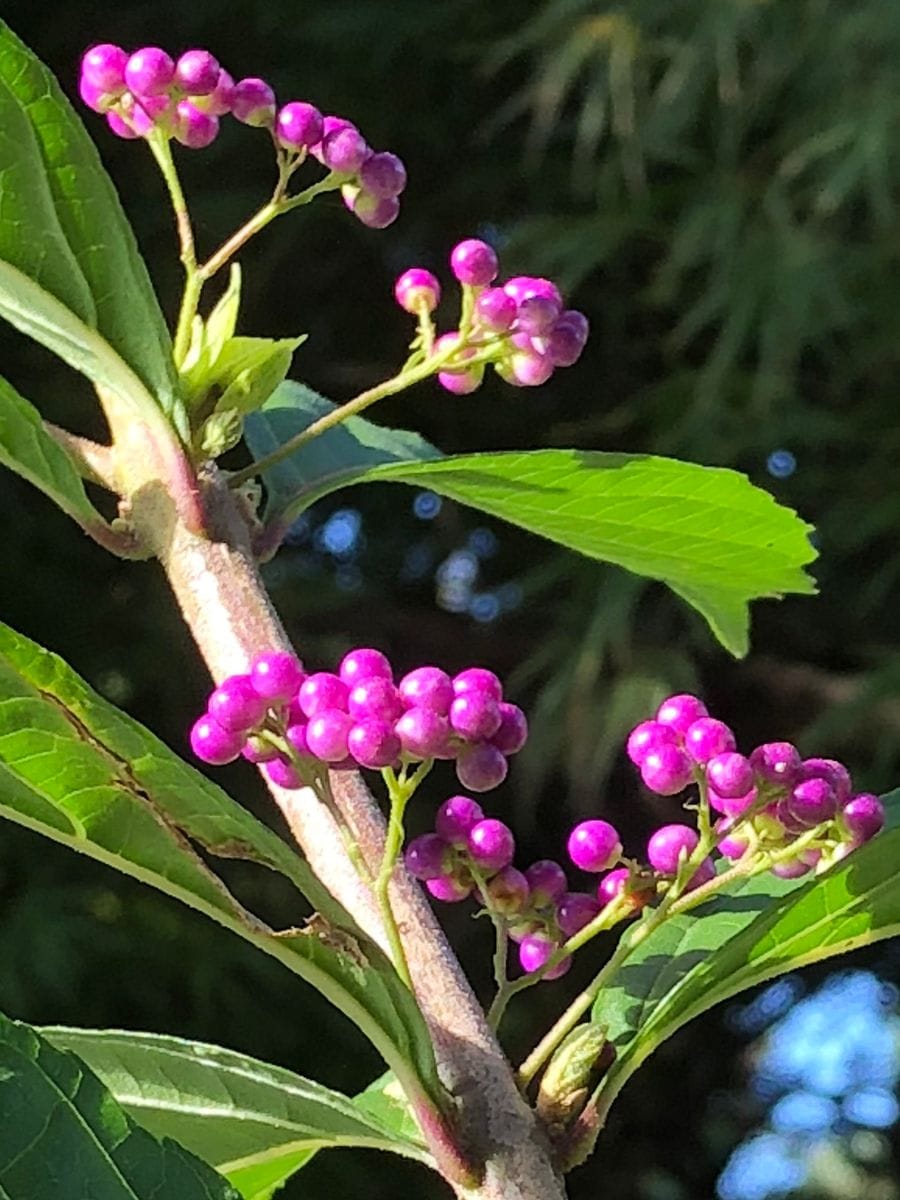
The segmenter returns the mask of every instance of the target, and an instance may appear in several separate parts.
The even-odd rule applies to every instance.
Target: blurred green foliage
[[[499,244],[507,271],[553,272],[592,318],[594,333],[582,363],[532,394],[491,382],[473,402],[425,388],[385,403],[375,419],[416,428],[445,450],[550,445],[664,453],[741,469],[817,525],[821,596],[757,606],[752,657],[737,665],[714,646],[703,624],[661,588],[555,550],[445,503],[430,521],[413,515],[407,489],[381,486],[323,502],[268,570],[273,592],[303,655],[322,666],[353,643],[374,642],[405,666],[430,658],[455,668],[480,660],[500,669],[533,715],[534,737],[497,802],[518,829],[524,858],[560,851],[566,824],[590,812],[615,817],[633,848],[669,805],[639,792],[619,753],[623,732],[669,690],[699,686],[745,742],[777,735],[846,759],[866,788],[895,786],[900,762],[900,650],[894,598],[900,575],[896,399],[900,305],[900,7],[876,0],[650,0],[556,0],[525,6],[505,0],[329,0],[153,4],[6,0],[3,15],[73,90],[78,55],[90,40],[209,46],[236,74],[266,74],[284,98],[300,97],[358,119],[371,142],[402,154],[412,175],[400,222],[380,235],[359,227],[330,199],[267,231],[244,257],[243,333],[310,337],[295,357],[294,375],[337,400],[381,379],[400,360],[410,330],[389,296],[394,274],[414,262],[442,270],[452,242],[477,231]],[[195,917],[18,829],[0,832],[0,1008],[29,1020],[151,1028],[233,1045],[352,1090],[378,1069],[360,1042],[305,989]],[[0,476],[5,535],[0,610],[9,623],[67,657],[82,675],[180,749],[207,682],[155,567],[111,560],[17,478]],[[716,1174],[754,1115],[715,1100],[741,1080],[740,1038],[714,1014],[667,1044],[624,1094],[596,1163],[572,1178],[572,1196],[593,1196],[601,1178],[609,1200],[686,1200],[712,1194]],[[265,138],[232,126],[208,152],[181,157],[201,243],[211,248],[265,195],[272,174]],[[177,305],[178,269],[170,218],[148,154],[110,138],[98,117],[84,116],[119,187],[169,315]],[[0,329],[4,373],[53,420],[100,435],[88,389],[39,349]],[[365,1183],[368,1195],[434,1194],[414,1167],[323,1154],[284,1196],[327,1195]],[[510,1040],[519,1047],[561,1008],[569,982],[539,990],[534,1010],[514,1009]],[[484,931],[463,913],[446,916],[479,985],[486,986]],[[275,921],[280,903],[263,878],[234,865],[235,887]],[[219,777],[257,813],[268,809],[252,772],[235,767]],[[357,531],[349,548],[334,553],[325,532],[335,513],[351,513]],[[767,456],[781,448],[796,455],[797,472],[781,480],[766,473]]]

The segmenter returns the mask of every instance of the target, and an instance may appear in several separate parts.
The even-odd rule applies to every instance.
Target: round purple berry
[[[700,699],[690,694],[677,694],[665,700],[657,711],[656,718],[658,722],[671,728],[677,733],[684,735],[691,724],[700,719],[709,715],[706,707]]]
[[[401,194],[405,189],[407,181],[407,172],[404,164],[398,156],[390,152],[373,152],[361,165],[358,176],[361,187],[370,194],[380,199],[392,198]]]
[[[512,832],[505,823],[494,818],[487,818],[473,825],[469,832],[467,842],[467,850],[476,866],[484,871],[497,872],[509,866],[514,856],[515,844]]]
[[[754,772],[749,760],[744,756],[735,752],[727,752],[715,756],[706,764],[706,773],[709,784],[719,796],[725,799],[737,799],[747,794],[754,785]]]
[[[405,860],[406,868],[412,876],[421,881],[439,878],[447,874],[447,868],[452,859],[449,845],[435,833],[427,833],[410,840],[405,852]]]
[[[497,675],[488,669],[479,667],[473,667],[465,670],[456,675],[452,681],[453,691],[457,696],[474,692],[480,692],[499,703],[503,700],[502,684]]]
[[[541,932],[525,935],[519,945],[519,960],[523,971],[530,974],[542,970],[559,947],[548,934]],[[571,964],[571,956],[565,958],[553,968],[545,973],[544,978],[550,980],[558,978],[568,970]]]
[[[212,765],[224,765],[233,761],[239,756],[244,745],[245,738],[242,732],[225,729],[210,714],[204,713],[194,724],[190,732],[190,743],[193,751],[200,760]]]
[[[527,387],[540,387],[549,380],[553,373],[554,368],[550,359],[533,348],[520,346],[506,359],[495,364],[495,369],[504,381],[514,386]]]
[[[644,784],[654,793],[665,796],[675,795],[683,790],[693,777],[690,759],[684,751],[673,745],[661,744],[646,754],[640,767],[641,774]]]
[[[773,864],[771,870],[772,874],[779,878],[786,879],[792,879],[801,877],[808,874],[812,866],[798,857]]]
[[[653,891],[649,889],[635,891],[628,893],[631,874],[627,867],[614,869],[602,878],[598,885],[597,892],[598,900],[605,906],[627,894],[628,907],[634,912],[640,911],[653,897]]]
[[[356,174],[370,153],[369,147],[356,127],[349,123],[342,127],[334,129],[324,135],[319,145],[322,162],[331,170],[339,174],[352,175]]]
[[[192,49],[182,54],[175,65],[175,81],[184,93],[190,96],[208,96],[214,91],[219,81],[221,70],[220,65],[211,53],[202,49]]]
[[[455,847],[462,848],[467,845],[469,832],[478,823],[484,819],[484,812],[477,802],[464,795],[455,795],[443,802],[436,813],[435,826],[436,832],[446,841]]]
[[[394,731],[400,739],[403,752],[412,758],[425,759],[440,757],[446,750],[451,733],[448,720],[431,709],[419,707],[409,708],[395,723]]]
[[[431,709],[441,715],[446,716],[449,712],[454,696],[452,681],[447,673],[435,666],[423,666],[408,673],[401,680],[398,686],[398,692],[403,703],[408,707],[422,707]]]
[[[798,751],[790,742],[773,742],[760,745],[751,752],[749,759],[759,781],[764,784],[790,787],[799,780],[802,760]]]
[[[118,137],[124,140],[133,140],[143,136],[129,120],[126,120],[115,111],[110,111],[105,114],[108,126],[113,133]]]
[[[307,723],[304,721],[289,724],[285,731],[285,738],[297,755],[307,756],[313,755],[309,747],[307,736]]]
[[[518,306],[516,324],[516,328],[530,337],[542,337],[550,332],[560,315],[560,308],[554,300],[545,296],[532,296],[523,300]]]
[[[349,752],[348,737],[354,721],[345,711],[336,708],[330,709],[319,709],[311,718],[306,729],[306,740],[311,754],[325,762],[338,763],[347,757]]]
[[[259,695],[266,699],[277,703],[286,702],[294,698],[305,678],[302,663],[291,653],[280,651],[269,651],[256,656],[251,665],[250,674],[253,686]]]
[[[259,764],[273,760],[279,756],[280,752],[268,741],[259,737],[250,737],[241,751],[241,756],[253,764]]]
[[[347,707],[350,714],[359,720],[376,719],[391,723],[398,719],[405,709],[397,690],[389,679],[377,675],[361,680],[352,687],[348,695]]]
[[[488,743],[478,743],[463,748],[459,753],[456,760],[456,774],[461,785],[471,791],[478,793],[485,792],[497,787],[504,781],[508,772],[508,764],[505,756],[495,747]]]
[[[439,281],[431,272],[423,268],[410,268],[399,276],[395,283],[394,294],[398,304],[408,313],[416,316],[423,308],[426,313],[434,312],[439,302],[441,293]]]
[[[568,880],[562,867],[555,860],[538,860],[525,870],[525,874],[531,893],[533,903],[538,908],[544,908],[559,901],[568,890]]]
[[[231,111],[237,120],[252,127],[260,127],[271,126],[274,120],[276,109],[275,95],[268,83],[258,77],[247,77],[239,81],[234,85],[231,95]]]
[[[81,63],[82,78],[100,93],[118,95],[125,89],[125,68],[129,57],[122,48],[114,44],[104,43],[93,46],[83,55]]]
[[[82,75],[79,80],[79,95],[86,106],[98,113],[105,113],[115,101],[114,97]]]
[[[513,866],[508,866],[488,880],[487,890],[493,909],[501,914],[509,916],[523,911],[528,906],[530,891],[528,881],[523,873]]]
[[[503,288],[488,288],[479,294],[475,307],[476,314],[479,325],[491,331],[500,333],[508,331],[511,327],[516,317],[517,307],[514,299],[505,292]]]
[[[826,778],[813,776],[802,780],[795,785],[785,803],[786,809],[802,828],[811,828],[830,819],[835,815],[838,805],[838,798],[832,785]]]
[[[275,785],[288,790],[295,790],[303,787],[303,780],[294,765],[281,756],[263,764],[262,770]]]
[[[735,818],[743,815],[757,802],[758,796],[757,788],[753,787],[741,797],[722,797],[711,785],[707,790],[708,799],[711,808],[718,813]]]
[[[733,860],[740,859],[746,852],[749,845],[749,840],[747,836],[734,835],[730,832],[735,822],[735,818],[723,817],[717,821],[714,828],[718,839],[717,848],[722,855]]]
[[[481,692],[471,692],[456,696],[450,708],[449,717],[451,726],[456,733],[465,738],[474,741],[492,738],[500,729],[501,717],[498,703]]]
[[[298,698],[300,707],[304,714],[310,718],[325,710],[347,710],[349,693],[348,685],[332,672],[316,672],[306,678],[299,688]]]
[[[372,769],[380,769],[391,765],[397,761],[401,752],[401,741],[394,731],[391,723],[377,718],[370,718],[358,721],[352,726],[347,737],[347,744],[350,755],[362,766]]]
[[[484,364],[477,364],[469,368],[446,368],[437,374],[438,383],[447,391],[455,395],[469,395],[476,391],[482,385],[484,374]]]
[[[347,686],[353,686],[365,679],[376,677],[393,681],[393,669],[387,656],[377,649],[361,646],[350,651],[342,658],[339,668],[339,677]]]
[[[673,874],[677,872],[682,854],[689,856],[699,844],[699,835],[694,828],[679,824],[671,824],[662,827],[653,834],[648,842],[647,853],[648,860],[654,869],[664,874]]]
[[[656,721],[651,720],[642,722],[633,729],[629,735],[626,745],[626,752],[629,758],[639,768],[648,754],[657,750],[663,746],[677,746],[677,736],[674,730]]]
[[[276,116],[276,133],[279,144],[286,149],[296,151],[307,149],[321,140],[323,128],[323,118],[321,112],[309,102],[293,101],[282,106]]]
[[[258,694],[253,686],[249,674],[231,675],[223,680],[210,695],[208,703],[208,711],[223,728],[238,732],[246,732],[259,724],[267,709],[267,701]]]
[[[199,108],[189,100],[180,100],[175,111],[174,136],[179,143],[189,149],[202,149],[208,147],[215,139],[219,131],[219,121],[217,117]]]
[[[723,722],[714,718],[702,717],[692,723],[684,733],[684,747],[691,758],[696,764],[705,765],[712,759],[735,750],[736,742],[732,730]]]
[[[557,912],[557,922],[561,931],[567,938],[573,936],[579,932],[597,916],[601,909],[601,903],[588,893],[565,893],[559,904]]]
[[[593,873],[598,873],[613,867],[622,854],[622,845],[617,830],[605,820],[593,819],[578,824],[572,831],[568,839],[567,848],[569,856],[574,864],[582,870]]]
[[[555,367],[568,367],[574,365],[581,356],[589,336],[589,322],[584,314],[576,310],[565,310],[558,318],[546,336],[545,352]]]
[[[216,116],[222,116],[231,112],[232,102],[235,85],[233,78],[226,70],[220,69],[216,84],[212,92],[204,96],[196,97],[194,102],[198,107]]]
[[[802,761],[800,775],[802,780],[808,780],[818,778],[826,780],[831,786],[839,804],[850,798],[852,790],[852,783],[850,774],[845,766],[838,761],[824,758],[809,758]]]
[[[496,252],[486,243],[478,239],[466,239],[455,246],[451,254],[450,264],[453,274],[462,284],[472,286],[486,286],[496,278],[499,268]]]
[[[500,717],[500,725],[490,739],[492,745],[508,756],[519,752],[525,744],[528,736],[528,723],[524,712],[517,705],[502,701],[498,706]]]
[[[878,797],[869,793],[861,793],[848,800],[842,807],[841,819],[853,839],[860,842],[866,842],[875,836],[884,827],[885,815],[884,806]]]
[[[466,900],[471,894],[473,890],[473,884],[453,876],[440,876],[425,881],[426,890],[436,899],[449,903],[456,903]]]
[[[163,50],[157,47],[145,47],[132,54],[125,63],[124,78],[129,91],[140,97],[159,95],[167,91],[174,79],[175,65],[171,57]]]
[[[504,290],[513,298],[517,305],[521,305],[523,301],[535,296],[539,296],[550,300],[557,305],[558,309],[562,309],[562,296],[557,286],[550,281],[540,277],[520,276],[509,279],[503,286]]]

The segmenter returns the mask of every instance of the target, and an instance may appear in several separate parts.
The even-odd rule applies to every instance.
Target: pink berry
[[[386,655],[377,649],[362,647],[351,650],[342,658],[339,668],[339,678],[349,686],[353,686],[365,679],[380,678],[393,681],[393,669]]]
[[[484,364],[477,364],[468,368],[456,368],[450,369],[446,367],[437,374],[438,383],[447,391],[455,395],[468,395],[478,390],[483,381],[484,373]]]
[[[353,175],[357,173],[370,152],[369,148],[359,131],[351,123],[339,128],[333,129],[322,137],[319,147],[322,161],[329,169],[339,174]]]
[[[662,827],[653,834],[648,842],[647,851],[648,860],[655,870],[665,874],[673,874],[677,872],[681,855],[689,856],[699,843],[699,835],[694,828],[679,824],[671,824]]]
[[[346,758],[349,752],[348,739],[354,720],[343,710],[335,708],[331,709],[319,709],[311,718],[306,729],[306,739],[310,752],[316,757],[326,762],[337,763]]]
[[[605,820],[588,820],[577,825],[570,834],[567,845],[569,855],[573,863],[582,870],[593,873],[598,873],[613,867],[622,854],[622,845],[617,830]]]
[[[501,716],[497,702],[481,692],[471,692],[456,696],[450,708],[449,718],[452,729],[461,736],[471,741],[476,741],[492,738],[500,728]]]
[[[550,281],[541,277],[520,276],[511,278],[503,285],[504,289],[514,300],[518,306],[525,300],[534,296],[540,296],[555,302],[561,310],[562,304],[562,296],[558,288]]]
[[[803,828],[811,828],[834,817],[838,807],[838,798],[832,785],[826,778],[813,776],[802,780],[794,786],[785,803],[788,812]]]
[[[176,105],[174,131],[176,140],[188,149],[202,149],[208,147],[215,139],[219,131],[219,121],[217,117],[200,109],[189,100],[182,100]]]
[[[267,711],[267,701],[256,692],[248,674],[229,676],[220,683],[209,696],[208,711],[224,729],[245,733],[258,725]]]
[[[658,710],[656,716],[658,722],[671,728],[677,733],[684,735],[693,722],[709,715],[706,707],[700,699],[690,694],[677,694],[665,700]]]
[[[472,286],[486,286],[496,278],[499,267],[496,253],[488,244],[478,239],[466,239],[456,245],[452,252],[450,261],[453,274],[462,284]]]
[[[279,757],[263,764],[262,770],[275,785],[288,790],[296,790],[303,786],[302,778],[294,766],[283,757]]]
[[[397,720],[403,713],[404,707],[397,690],[389,679],[378,676],[371,676],[356,683],[349,692],[347,707],[351,715],[358,720],[376,719],[391,723]]]
[[[800,754],[792,744],[787,742],[774,742],[760,745],[751,752],[749,759],[759,781],[764,784],[790,787],[800,779],[801,761]]]
[[[749,839],[745,836],[735,835],[729,832],[736,821],[732,818],[724,817],[715,823],[715,831],[719,839],[717,848],[721,854],[730,859],[735,860],[740,859],[746,852],[749,845]]]
[[[405,190],[407,179],[406,169],[402,161],[397,155],[387,151],[372,153],[362,164],[359,170],[359,183],[366,192],[380,199],[386,199],[398,196]]]
[[[542,970],[558,948],[548,934],[541,932],[526,935],[519,944],[519,960],[522,968],[527,974]],[[571,965],[571,956],[565,958],[555,967],[545,973],[544,978],[550,980],[558,978],[565,973]]]
[[[447,867],[451,860],[450,847],[441,837],[433,833],[426,833],[411,840],[405,851],[405,860],[406,868],[413,877],[422,881],[439,878],[447,874]]]
[[[515,348],[508,358],[495,364],[495,369],[504,381],[514,386],[527,387],[540,387],[549,380],[553,373],[554,368],[550,358],[531,347],[520,346]]]
[[[799,857],[793,859],[787,860],[774,864],[771,869],[772,874],[779,878],[786,879],[792,879],[801,877],[807,874],[811,869],[810,865]]]
[[[83,55],[81,63],[82,78],[92,85],[98,92],[113,95],[120,95],[125,88],[124,74],[128,56],[122,48],[113,44],[104,43],[93,46]]]
[[[139,97],[160,95],[165,92],[173,82],[175,71],[175,65],[169,54],[157,47],[145,47],[132,54],[128,59],[124,69],[124,79],[129,90]]]
[[[567,310],[562,312],[545,337],[544,351],[555,367],[568,367],[574,365],[581,356],[589,334],[589,323],[587,317],[577,310]]]
[[[701,717],[688,727],[684,736],[684,747],[691,758],[696,764],[704,765],[714,758],[735,750],[736,742],[733,732],[724,722],[708,717]]]
[[[316,672],[306,678],[300,686],[298,696],[300,708],[306,716],[310,718],[325,710],[347,710],[349,691],[347,684],[332,672]]]
[[[108,126],[113,133],[118,137],[124,140],[134,140],[141,136],[134,127],[125,120],[115,111],[110,111],[105,114]]]
[[[429,708],[443,716],[448,715],[454,696],[452,682],[448,674],[439,668],[431,666],[423,666],[410,672],[401,679],[398,690],[402,702],[408,707],[422,707]]]
[[[442,755],[446,748],[451,734],[450,726],[446,718],[427,708],[415,707],[409,709],[395,722],[394,731],[400,739],[403,752],[414,758],[425,759],[434,758]]]
[[[869,793],[861,793],[853,797],[843,804],[840,816],[843,823],[853,838],[861,842],[869,841],[884,827],[885,815],[884,806],[878,797]]]
[[[754,785],[754,772],[749,760],[744,756],[735,752],[727,752],[715,756],[707,762],[706,771],[707,779],[711,788],[723,799],[737,799],[747,794]]]
[[[561,931],[567,938],[573,936],[579,932],[597,916],[601,909],[601,903],[588,893],[566,893],[561,900],[557,912],[557,922]]]
[[[276,109],[275,95],[272,89],[264,80],[254,77],[249,77],[236,82],[231,95],[231,111],[237,120],[252,127],[272,126]]]
[[[525,870],[525,875],[531,891],[532,900],[536,908],[544,908],[559,901],[568,890],[568,882],[565,872],[561,866],[553,860],[538,860]]]
[[[845,766],[836,760],[821,758],[804,759],[801,765],[801,779],[806,780],[817,778],[825,779],[831,786],[836,796],[838,803],[843,803],[851,796],[852,784],[850,774]]]
[[[677,746],[677,734],[669,727],[652,720],[642,722],[633,729],[629,735],[626,745],[626,751],[629,758],[636,766],[640,767],[647,755],[664,745]]]
[[[505,779],[508,772],[508,765],[505,756],[495,747],[488,743],[478,743],[462,748],[457,757],[456,764],[457,778],[462,786],[477,793],[485,792],[499,786]]]
[[[248,739],[241,751],[241,756],[253,764],[260,764],[279,757],[279,751],[268,742],[260,738],[253,737]]]
[[[507,756],[512,755],[519,752],[525,744],[528,736],[528,723],[524,712],[514,704],[502,702],[498,705],[500,716],[500,724],[497,730],[490,738],[490,743]]]
[[[679,793],[686,787],[693,777],[691,762],[685,752],[676,746],[663,744],[646,754],[640,768],[643,781],[649,789],[659,795],[670,796]]]
[[[190,744],[195,755],[202,761],[212,765],[224,765],[233,761],[240,755],[245,739],[243,732],[224,729],[210,714],[204,713],[194,724],[190,732]]]
[[[285,738],[295,752],[300,755],[305,756],[311,756],[312,752],[309,747],[307,736],[307,723],[304,721],[289,724],[285,732]]]
[[[79,95],[86,106],[98,113],[106,113],[109,108],[115,101],[114,97],[82,75],[79,80]]]
[[[276,703],[285,702],[293,699],[305,678],[302,663],[292,654],[282,651],[269,651],[256,656],[251,665],[250,674],[253,686],[259,695]]]
[[[744,815],[757,802],[758,796],[757,788],[753,787],[741,797],[723,797],[711,786],[706,789],[711,809],[719,813],[734,818]]]
[[[218,84],[221,71],[219,63],[208,51],[201,49],[194,49],[185,52],[179,58],[175,67],[175,81],[184,93],[190,96],[206,96],[211,94]]]
[[[433,897],[444,902],[453,903],[464,901],[472,894],[473,884],[452,876],[442,876],[426,880],[425,887]]]
[[[509,866],[514,856],[515,844],[512,832],[505,823],[494,818],[487,818],[473,825],[469,832],[467,842],[467,850],[476,866],[484,871],[497,872]]]
[[[231,112],[231,108],[235,85],[233,78],[226,70],[220,69],[218,79],[212,92],[206,95],[196,97],[194,101],[197,107],[216,116],[222,116]]]
[[[451,682],[456,696],[476,692],[480,692],[499,703],[503,700],[503,694],[501,681],[495,673],[485,668],[473,667],[465,670],[456,675]]]
[[[513,298],[506,293],[503,288],[488,288],[479,294],[475,306],[476,314],[479,325],[493,332],[505,332],[511,328],[516,316],[517,306]]]
[[[508,916],[524,911],[528,904],[530,891],[528,882],[524,874],[512,866],[508,866],[488,880],[487,889],[494,910]]]
[[[623,896],[627,890],[630,878],[630,870],[626,867],[614,869],[605,875],[598,885],[597,893],[598,899],[604,906]],[[636,891],[628,895],[629,908],[636,912],[646,905],[654,896],[651,889]]]
[[[389,722],[375,718],[357,720],[348,733],[347,742],[349,753],[361,766],[373,769],[379,769],[392,765],[399,759],[401,752],[401,742]]]
[[[407,312],[416,316],[422,308],[427,313],[433,312],[439,303],[441,292],[439,281],[431,272],[422,268],[410,268],[397,278],[394,288],[394,294],[398,304]]]
[[[484,819],[484,812],[477,802],[464,795],[455,795],[446,800],[438,809],[435,821],[436,832],[446,841],[458,849],[467,846],[469,833],[476,824]]]
[[[307,149],[321,140],[323,128],[323,118],[321,112],[310,103],[299,101],[292,101],[281,107],[276,116],[276,133],[279,144],[288,150],[297,151]]]
[[[546,296],[531,296],[523,300],[518,306],[516,322],[516,328],[531,337],[542,337],[550,332],[560,315],[560,307],[554,300]]]

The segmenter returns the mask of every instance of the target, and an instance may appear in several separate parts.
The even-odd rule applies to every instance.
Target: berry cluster
[[[486,363],[492,363],[499,376],[514,386],[538,386],[548,381],[555,368],[573,365],[580,357],[590,330],[585,314],[565,307],[559,288],[547,279],[525,276],[513,277],[500,286],[494,286],[500,269],[496,251],[479,239],[465,239],[453,249],[450,259],[451,270],[463,289],[463,315],[458,329],[441,335],[433,345],[436,352],[457,349],[437,378],[443,387],[456,395],[469,394],[481,386]],[[403,309],[425,321],[437,307],[441,294],[439,281],[431,271],[415,267],[404,272],[395,283],[395,298]]]
[[[789,878],[824,869],[879,832],[884,822],[884,809],[878,797],[867,793],[855,794],[849,772],[842,763],[826,758],[803,758],[795,747],[786,741],[761,744],[747,756],[737,752],[734,734],[724,722],[710,716],[705,705],[695,696],[684,694],[671,697],[661,705],[654,719],[640,723],[628,737],[627,752],[648,788],[659,795],[674,796],[694,782],[701,788],[718,819],[715,829],[720,838],[717,849],[728,859],[739,860],[751,852],[778,856],[771,869],[776,875]],[[682,850],[690,854],[699,842],[696,830],[686,825],[670,825],[655,833],[648,848],[649,862],[659,871],[670,872]],[[803,841],[795,857],[789,849],[800,837]]]
[[[118,45],[102,44],[90,48],[82,58],[79,90],[82,100],[93,110],[105,114],[111,130],[121,138],[147,137],[154,129],[192,149],[206,148],[218,135],[220,118],[230,113],[243,124],[269,129],[280,151],[287,154],[292,167],[311,155],[339,179],[345,204],[365,225],[382,229],[397,219],[400,196],[407,184],[404,163],[393,153],[372,151],[355,125],[343,117],[324,115],[308,101],[291,101],[278,107],[274,91],[265,80],[251,76],[235,82],[208,50],[190,49],[176,60],[159,47],[143,47],[130,55]]]
[[[435,759],[454,760],[459,781],[471,791],[482,792],[498,786],[507,777],[507,757],[521,750],[527,736],[527,721],[520,708],[504,700],[501,682],[493,672],[476,666],[451,677],[436,666],[418,667],[395,683],[390,661],[378,650],[359,647],[344,656],[337,672],[306,673],[298,658],[283,652],[265,652],[254,659],[249,673],[229,676],[211,693],[206,711],[193,726],[190,737],[193,752],[204,761],[219,766],[242,755],[262,767],[275,784],[291,788],[302,786],[300,761],[317,760],[335,769],[383,768]]]

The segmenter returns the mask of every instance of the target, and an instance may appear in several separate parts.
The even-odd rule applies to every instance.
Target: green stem
[[[188,207],[171,151],[170,139],[157,130],[146,140],[162,174],[171,200],[175,217],[180,249],[180,259],[185,271],[185,282],[174,342],[173,355],[176,367],[182,365],[190,346],[193,321],[197,311],[203,285],[203,276],[198,273],[194,237]]]
[[[403,842],[404,835],[403,818],[410,795],[403,790],[391,794],[387,833],[381,866],[375,881],[375,893],[396,970],[409,989],[413,990],[411,976],[404,948],[390,900],[389,889],[394,870]]]

